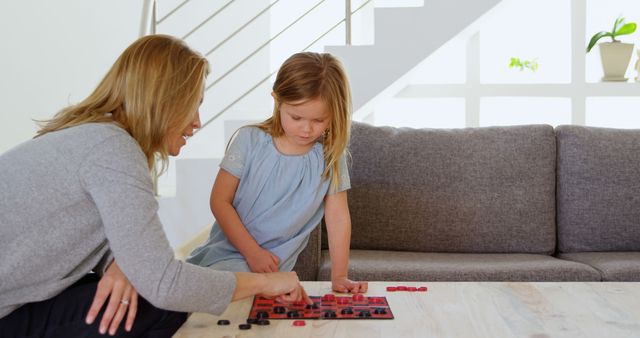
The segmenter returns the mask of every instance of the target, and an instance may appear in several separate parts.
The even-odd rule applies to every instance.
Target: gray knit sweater
[[[105,266],[113,257],[140,295],[159,308],[189,312],[197,311],[220,314],[230,302],[236,281],[232,273],[215,271],[176,260],[164,233],[157,214],[158,205],[152,191],[152,183],[144,155],[136,141],[122,129],[114,125],[92,123],[53,132],[25,142],[0,156],[0,319],[23,304],[48,299],[60,293],[91,270],[103,271]]]

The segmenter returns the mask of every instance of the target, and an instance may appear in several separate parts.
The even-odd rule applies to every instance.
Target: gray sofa
[[[350,277],[359,280],[424,281],[640,281],[640,130],[624,130],[570,126],[537,125],[456,129],[421,129],[378,127],[354,122],[350,147],[352,158],[350,170],[352,189],[348,192],[352,224]],[[327,248],[326,230],[323,225],[313,232],[307,247],[300,256],[295,268],[303,280],[330,280],[330,261]]]

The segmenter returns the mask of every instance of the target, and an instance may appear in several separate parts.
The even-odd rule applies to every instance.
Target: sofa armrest
[[[311,233],[308,243],[305,249],[301,252],[293,269],[298,274],[300,281],[316,281],[319,269],[321,249],[321,235],[320,235],[322,224],[319,224]]]

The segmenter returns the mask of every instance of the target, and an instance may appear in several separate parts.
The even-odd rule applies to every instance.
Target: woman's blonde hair
[[[322,138],[325,166],[323,178],[328,179],[331,172],[331,187],[336,187],[340,181],[340,175],[338,166],[340,156],[346,151],[350,135],[351,115],[352,109],[350,88],[348,79],[340,61],[330,54],[326,53],[303,52],[295,54],[288,58],[279,69],[273,88],[274,102],[273,116],[256,126],[275,137],[284,136],[284,131],[281,124],[280,105],[284,103],[290,104],[294,102],[298,103],[318,98],[324,102],[331,116],[326,135]]]
[[[182,40],[166,35],[149,35],[136,40],[123,52],[93,92],[81,102],[63,109],[50,120],[43,121],[36,137],[55,131],[87,123],[116,123],[124,129],[137,141],[145,155],[150,169],[154,167],[156,156],[162,161],[162,169],[166,168],[168,156],[168,146],[166,136],[170,131],[183,130],[195,120],[206,78],[209,72],[208,60],[188,47]]]

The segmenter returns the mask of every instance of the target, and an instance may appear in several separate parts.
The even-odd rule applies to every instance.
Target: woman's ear
[[[275,100],[277,100],[275,93],[272,91],[271,94],[272,98]]]

